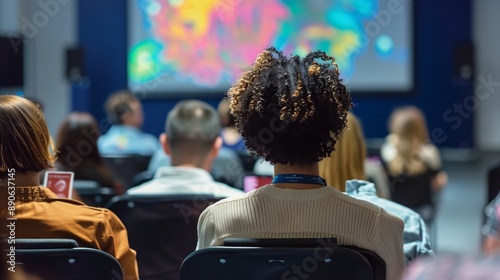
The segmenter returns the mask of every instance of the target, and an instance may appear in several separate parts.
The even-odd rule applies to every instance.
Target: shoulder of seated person
[[[357,196],[352,196],[342,193],[345,195],[350,198],[352,203],[356,204],[372,212],[380,217],[390,219],[394,219],[400,220],[402,224],[404,224],[402,220],[398,217],[392,214],[386,210],[382,207],[372,202],[362,199],[355,197]]]
[[[249,197],[249,193],[246,193],[242,191],[240,195],[236,195],[228,197],[224,197],[212,204],[208,207],[214,207],[223,206],[224,204],[231,203],[237,201],[246,199]],[[235,188],[235,190],[239,190],[237,189]],[[230,188],[232,188],[231,186]]]
[[[397,140],[397,136],[393,135],[388,135],[385,139],[383,144],[381,145],[380,150],[380,155],[382,160],[384,161],[388,161],[394,158],[397,154],[396,149],[394,144]]]
[[[427,144],[423,144],[420,148],[420,151],[425,154],[428,155],[436,155],[438,152],[438,150],[436,146],[430,143],[425,143]]]
[[[384,219],[390,221],[391,223],[395,223],[403,230],[405,225],[404,221],[399,217],[396,215],[391,213],[384,209],[385,208],[380,207],[381,209],[379,215],[381,219]]]
[[[80,201],[74,199],[62,198],[50,198],[51,202],[53,202],[55,201],[69,204],[73,206],[79,207],[82,211],[89,211],[102,212],[111,211],[105,208],[90,206]]]

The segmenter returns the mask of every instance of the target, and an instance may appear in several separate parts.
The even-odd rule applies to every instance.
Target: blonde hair
[[[425,117],[421,110],[414,106],[406,106],[394,110],[389,121],[389,129],[391,134],[389,140],[396,150],[396,156],[388,161],[388,170],[391,175],[398,176],[403,174],[410,175],[417,175],[423,173],[428,168],[420,156],[420,150],[422,146],[428,142],[428,132]]]
[[[0,178],[7,178],[8,170],[14,168],[16,173],[20,172],[25,173],[30,171],[34,172],[38,172],[52,167],[52,163],[56,160],[54,144],[51,138],[42,112],[39,107],[29,100],[18,96],[8,95],[0,95],[0,154],[1,158],[0,169]]]
[[[367,154],[364,137],[360,123],[356,116],[349,112],[347,115],[347,122],[348,128],[342,132],[336,144],[335,149],[331,156],[326,158],[319,162],[319,167],[320,175],[326,180],[327,184],[343,192],[345,191],[345,182],[348,180],[355,179],[366,180],[364,162]]]

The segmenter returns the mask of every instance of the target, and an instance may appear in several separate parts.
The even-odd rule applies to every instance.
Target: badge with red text
[[[74,173],[65,171],[49,171],[45,173],[44,186],[50,189],[56,195],[61,198],[71,198],[72,194],[73,183]]]

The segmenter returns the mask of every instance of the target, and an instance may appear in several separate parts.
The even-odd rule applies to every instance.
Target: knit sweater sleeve
[[[211,211],[212,207],[209,206],[199,217],[197,230],[198,232],[198,241],[197,245],[196,250],[204,248],[211,246],[212,241],[215,239],[215,226],[213,220],[213,216]]]
[[[388,280],[400,280],[405,270],[405,260],[403,246],[403,238],[404,224],[401,219],[388,213],[383,208],[381,210],[379,218],[377,235],[374,241],[375,251],[386,263],[386,276]]]

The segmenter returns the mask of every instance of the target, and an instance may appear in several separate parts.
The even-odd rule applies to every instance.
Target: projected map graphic
[[[370,48],[378,59],[397,65],[407,64],[408,52],[404,47],[396,46],[393,37],[382,32],[373,38],[367,36],[365,24],[374,18],[380,8],[380,0],[338,0],[332,1],[316,0],[165,0],[133,0],[134,8],[140,11],[140,21],[134,22],[144,35],[140,40],[136,40],[129,48],[129,83],[133,86],[157,79],[162,75],[167,75],[178,83],[187,83],[212,88],[231,83],[242,70],[254,62],[256,55],[269,46],[274,46],[286,54],[297,54],[302,56],[311,51],[320,49],[335,57],[340,68],[342,77],[348,80],[356,73],[356,59]]]

